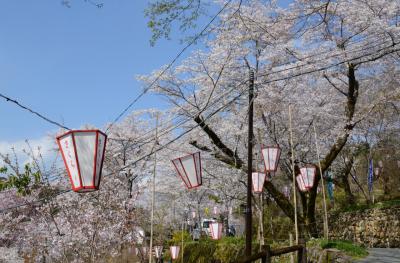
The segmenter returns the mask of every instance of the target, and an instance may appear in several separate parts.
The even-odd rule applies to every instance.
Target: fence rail
[[[243,259],[244,260],[238,261],[241,263],[251,263],[257,260],[261,259],[261,263],[271,263],[271,258],[277,256],[283,255],[288,253],[297,252],[298,258],[297,262],[300,263],[307,263],[306,246],[304,245],[297,245],[286,247],[271,250],[270,245],[269,247],[268,245],[263,247],[263,251]]]

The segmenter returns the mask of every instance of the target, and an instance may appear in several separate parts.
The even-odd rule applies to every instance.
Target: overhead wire
[[[7,102],[9,102],[13,103],[19,107],[30,112],[31,113],[46,121],[59,127],[63,129],[70,130],[72,130],[71,129],[55,121],[50,119],[51,118],[46,117],[42,114],[32,109],[27,106],[21,104],[15,99],[9,97],[5,95],[0,93],[0,97],[4,98]]]
[[[297,77],[302,75],[306,75],[312,73],[325,70],[336,66],[369,56],[375,54],[376,52],[372,53],[366,54],[360,56],[336,63],[320,68],[309,71],[299,73],[283,78],[274,79],[266,82],[262,82],[262,84],[275,82]],[[188,133],[193,130],[201,124],[198,123],[182,133],[162,146],[145,155],[130,163],[122,167],[115,172],[110,173],[104,176],[112,175],[138,162],[167,147],[167,146],[181,138]],[[215,111],[202,120],[202,124],[203,123],[214,115],[228,106],[242,96],[246,90],[244,90],[236,96],[226,104],[225,104],[220,107]],[[19,207],[29,205],[28,203],[19,205],[0,210],[0,213]],[[378,51],[381,51],[393,47],[399,44],[398,42],[394,42],[391,46],[383,48]],[[70,190],[66,190],[59,192],[57,195],[72,191]],[[389,53],[397,52],[399,50],[394,50]],[[263,74],[258,76],[264,76]]]
[[[108,127],[105,132],[107,133],[110,129],[128,110],[142,97],[151,89],[154,84],[158,82],[158,81],[172,66],[187,49],[196,42],[199,38],[203,36],[204,33],[217,18],[225,9],[232,1],[233,0],[228,0],[223,6],[212,18],[200,32],[193,38],[191,40],[173,59],[150,84],[146,86],[138,96],[118,115]]]

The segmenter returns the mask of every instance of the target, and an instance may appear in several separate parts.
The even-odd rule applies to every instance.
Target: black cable
[[[201,32],[194,37],[174,58],[161,72],[146,88],[144,88],[142,92],[123,110],[114,120],[108,127],[105,132],[106,134],[112,126],[134,105],[141,97],[145,95],[158,80],[163,76],[165,72],[171,68],[172,66],[184,52],[200,38],[208,28],[230,3],[233,0],[228,0],[225,4],[213,17],[201,31]]]
[[[144,159],[165,148],[172,143],[176,141],[188,133],[193,130],[201,124],[205,123],[205,121],[209,119],[220,111],[222,110],[241,97],[247,90],[245,89],[226,104],[223,105],[215,111],[202,120],[202,122],[195,125],[160,147],[132,162],[124,166],[116,171],[105,175],[106,176],[114,174]],[[271,80],[263,83],[270,83],[284,80],[316,72],[321,71],[355,60],[372,55],[377,52],[373,52],[375,53],[370,53],[366,55],[365,54],[361,56],[336,63],[328,66],[300,73],[288,77]],[[0,213],[6,210],[17,208],[23,206],[30,205],[28,204],[22,204],[16,206],[7,208],[0,211]],[[391,46],[383,48],[378,51],[381,51],[393,47],[400,43],[393,43]],[[54,196],[72,191],[70,190],[65,190]],[[399,50],[393,50],[385,55],[398,51]],[[39,201],[43,199],[37,200]]]
[[[21,108],[28,111],[46,121],[59,127],[68,130],[72,130],[67,127],[57,122],[52,120],[37,112],[28,107],[21,104],[16,100],[4,95],[0,93],[0,97],[4,98],[7,102],[11,102],[15,104]]]

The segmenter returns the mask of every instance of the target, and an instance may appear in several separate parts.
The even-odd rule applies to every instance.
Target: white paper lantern
[[[148,256],[149,248],[147,247],[143,247],[142,246],[141,251],[143,257],[147,257]]]
[[[195,219],[196,217],[196,212],[194,211],[192,211],[192,219]]]
[[[210,224],[211,232],[211,236],[213,240],[219,240],[222,236],[222,223],[220,223],[214,222]]]
[[[171,246],[170,248],[171,258],[174,260],[178,258],[179,254],[180,247],[178,246]]]
[[[286,198],[290,199],[291,197],[291,190],[288,186],[284,186],[283,188],[283,192],[286,197]]]
[[[137,256],[139,255],[139,250],[136,246],[134,249],[136,257]]]
[[[377,178],[380,174],[380,169],[381,168],[377,167],[375,168],[374,169],[374,174]]]
[[[89,192],[98,190],[99,188],[106,144],[107,135],[98,130],[73,130],[57,137],[57,142],[62,154],[63,159],[70,179],[73,191],[82,193],[83,192]]]
[[[161,258],[163,249],[163,246],[155,246],[154,249],[156,258]]]
[[[296,177],[297,182],[300,190],[301,191],[305,192],[310,190],[314,185],[315,178],[316,172],[316,167],[313,165],[307,165],[307,166],[300,168],[300,170],[301,174]]]
[[[265,169],[266,172],[274,172],[277,170],[278,166],[278,162],[280,157],[281,149],[277,146],[267,146],[262,148],[262,153],[264,161]]]
[[[252,173],[252,178],[253,192],[256,193],[261,193],[263,190],[264,182],[265,184],[266,175],[265,173],[255,172]]]
[[[218,207],[214,206],[213,209],[213,213],[215,216],[219,214],[219,210]]]
[[[200,186],[202,183],[202,174],[201,165],[200,152],[189,154],[189,155],[172,160],[172,162],[177,172],[181,178],[188,189],[191,189]]]
[[[378,166],[379,168],[383,168],[383,161],[381,160],[378,161]]]

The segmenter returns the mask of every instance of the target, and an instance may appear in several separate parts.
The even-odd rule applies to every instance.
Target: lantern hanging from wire
[[[67,172],[69,176],[73,191],[81,193],[95,191],[99,189],[106,146],[107,135],[98,130],[74,130],[66,132],[62,135],[57,137],[57,142],[61,152]]]
[[[155,246],[154,249],[156,258],[161,258],[163,249],[163,246]]]
[[[380,169],[382,168],[376,167],[374,170],[374,175],[378,178],[380,174]]]
[[[266,147],[262,147],[262,152],[265,168],[265,172],[268,173],[276,172],[278,165],[279,157],[280,159],[281,149],[277,146],[264,146]]]
[[[211,232],[211,237],[213,240],[217,240],[221,239],[222,235],[222,223],[214,222],[210,224]]]
[[[299,174],[296,178],[300,191],[305,192],[309,191],[314,185],[316,172],[316,167],[313,165],[307,165],[307,166],[300,168],[300,176]]]
[[[147,247],[141,247],[141,252],[143,257],[147,257],[149,252],[149,248]]]
[[[216,217],[219,213],[219,210],[217,206],[214,206],[213,209],[213,213]]]
[[[178,258],[179,254],[180,247],[178,246],[171,246],[170,249],[171,256],[172,260],[174,260]]]
[[[265,173],[257,172],[253,172],[252,174],[252,178],[253,192],[256,193],[261,193],[263,190],[264,182],[265,184],[266,175]]]
[[[291,190],[288,186],[284,186],[283,188],[283,192],[286,198],[290,199],[291,197]]]
[[[195,219],[196,217],[196,212],[194,211],[192,211],[191,215],[192,213],[192,219]]]
[[[188,189],[191,189],[202,185],[202,174],[201,165],[200,152],[190,154],[183,157],[178,158],[171,160],[177,172],[181,178]]]

